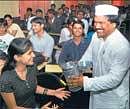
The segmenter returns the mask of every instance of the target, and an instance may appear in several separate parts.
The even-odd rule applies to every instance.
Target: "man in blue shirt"
[[[60,64],[70,61],[79,61],[82,56],[86,50],[89,44],[84,37],[84,25],[82,21],[75,21],[73,24],[72,29],[73,39],[71,39],[65,42],[62,49],[59,59],[59,64]]]

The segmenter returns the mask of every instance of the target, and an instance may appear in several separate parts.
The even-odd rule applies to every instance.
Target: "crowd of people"
[[[33,12],[32,8],[27,8],[26,12],[24,16],[24,25],[27,31],[27,35],[23,32],[19,24],[13,22],[13,17],[9,14],[5,14],[3,18],[0,19],[0,86],[0,93],[1,91],[0,106],[4,109],[8,108],[11,109],[19,109],[34,108],[38,107],[35,98],[35,93],[39,94],[44,95],[54,96],[62,100],[66,99],[70,99],[72,103],[70,108],[77,109],[75,108],[88,109],[129,109],[129,84],[130,62],[130,45],[129,41],[124,37],[127,33],[122,33],[119,31],[122,24],[129,15],[130,12],[126,9],[124,14],[118,7],[106,4],[103,4],[90,7],[86,5],[80,4],[75,6],[73,5],[69,8],[63,4],[57,11],[55,4],[51,4],[51,6],[46,13],[41,9],[36,9],[35,13],[31,13]],[[65,90],[65,88],[59,88],[54,90],[42,87],[38,85],[37,80],[37,65],[42,63],[44,61],[48,61],[48,63],[52,63],[61,65],[70,61],[77,62],[91,61],[93,65],[92,72],[92,79],[82,74],[78,77],[73,77],[68,85],[81,86],[83,90],[76,93]],[[50,106],[51,102],[38,108],[47,109],[57,109],[60,107],[53,105]],[[86,99],[87,101],[80,104],[79,99]],[[53,48],[57,46],[56,50]],[[90,101],[89,98],[89,92],[90,94]]]

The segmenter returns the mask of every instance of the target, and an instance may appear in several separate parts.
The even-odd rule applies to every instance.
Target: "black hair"
[[[7,61],[7,54],[1,50],[0,51],[0,59]]]
[[[0,18],[0,26],[5,26],[3,27],[7,26],[7,21],[2,18]]]
[[[74,22],[74,19],[73,18],[69,18],[69,20],[68,18],[66,24],[68,24],[68,25]]]
[[[51,8],[52,6],[56,7],[57,6],[53,3],[52,5],[51,3]]]
[[[4,19],[8,17],[8,18],[13,19],[13,18],[10,14],[6,14],[5,16],[4,14]]]
[[[74,20],[72,27],[73,26],[76,24],[80,24],[83,28],[84,30],[84,23],[80,20]]]
[[[32,19],[31,22],[32,23],[37,23],[41,25],[41,24],[45,24],[45,19],[41,17],[36,17]]]
[[[85,28],[84,25],[84,23],[80,20],[74,20],[73,25],[72,23],[72,27],[76,24],[80,24],[81,25],[83,29]],[[82,36],[85,36],[84,30],[83,33]]]
[[[110,21],[112,23],[116,23],[116,26],[118,26],[119,22],[119,16],[117,15],[107,15],[105,16],[109,19],[107,20]]]
[[[25,38],[17,38],[13,39],[13,40],[10,44],[8,50],[8,59],[9,59],[8,63],[9,67],[10,67],[14,68],[16,63],[15,59],[14,58],[15,55],[22,55],[28,51],[32,46],[32,44],[29,39]]]
[[[77,14],[81,12],[82,12],[84,17],[85,13],[84,11],[80,9],[80,10],[77,11]]]
[[[40,9],[36,9],[36,14],[38,12],[42,13],[44,12]]]
[[[55,10],[51,9],[48,9],[47,13],[49,13],[55,15],[56,14]]]
[[[62,8],[66,6],[65,4],[62,4],[61,7]]]
[[[32,13],[32,8],[27,8],[26,11],[31,11]]]

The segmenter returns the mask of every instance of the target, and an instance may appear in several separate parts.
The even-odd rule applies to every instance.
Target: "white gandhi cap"
[[[100,5],[97,5],[95,8],[95,15],[98,16],[111,15],[118,15],[119,8],[116,7],[108,4],[104,4]]]

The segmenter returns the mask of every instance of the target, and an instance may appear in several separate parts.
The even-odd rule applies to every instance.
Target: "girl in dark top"
[[[35,56],[32,50],[32,45],[30,41],[28,39],[24,38],[15,38],[11,43],[8,49],[9,62],[9,66],[13,67],[12,68],[12,70],[4,72],[1,78],[1,82],[2,80],[3,84],[8,83],[10,84],[10,88],[9,86],[7,92],[2,93],[2,97],[3,97],[7,105],[10,109],[20,108],[21,109],[22,107],[25,108],[35,108],[36,106],[35,95],[34,95],[35,93],[48,95],[52,96],[56,96],[58,98],[62,100],[64,100],[64,98],[68,98],[69,94],[70,96],[69,92],[64,90],[64,88],[61,88],[54,90],[49,89],[41,87],[42,86],[37,85],[36,73],[37,71],[36,67],[33,64],[33,59]]]
[[[0,78],[1,78],[2,73],[5,65],[7,61],[7,57],[6,53],[1,50],[0,51]],[[0,97],[0,108],[2,109],[6,109],[6,107],[3,100],[1,96]],[[3,85],[1,83],[1,79],[0,82],[0,92],[7,90],[5,89],[7,88],[3,88]]]

